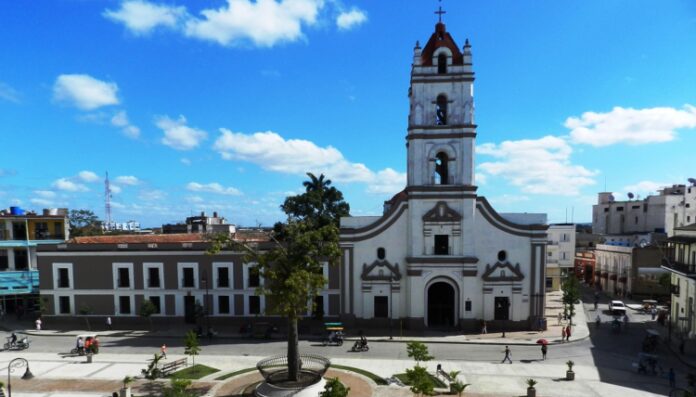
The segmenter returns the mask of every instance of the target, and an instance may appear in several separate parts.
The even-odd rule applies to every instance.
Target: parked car
[[[609,306],[609,310],[613,316],[623,316],[626,312],[626,307],[624,303],[622,301],[618,300],[614,300],[610,302]]]

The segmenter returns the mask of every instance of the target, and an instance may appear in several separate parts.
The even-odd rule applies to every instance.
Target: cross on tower
[[[442,15],[447,13],[445,12],[447,11],[443,11],[441,6],[440,5],[438,11],[435,12],[435,14],[438,14],[439,22],[440,24],[442,21]],[[442,0],[438,0],[440,1]]]

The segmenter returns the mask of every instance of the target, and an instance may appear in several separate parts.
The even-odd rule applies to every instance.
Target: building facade
[[[0,211],[0,307],[4,313],[20,312],[33,310],[38,294],[39,281],[37,267],[37,248],[46,244],[53,244],[65,241],[69,234],[67,215],[67,209],[46,209],[40,214],[30,211],[25,211],[16,206],[9,209]]]
[[[41,297],[47,308],[46,315],[68,318],[75,315],[108,316],[119,318],[119,322],[137,321],[142,303],[147,298],[158,308],[154,317],[178,318],[195,323],[197,310],[202,310],[216,321],[245,319],[265,316],[265,297],[258,295],[256,289],[263,281],[253,270],[254,264],[245,262],[243,252],[224,251],[216,255],[206,254],[209,244],[201,234],[171,234],[167,235],[134,235],[79,237],[65,243],[41,247],[38,252]],[[329,282],[317,299],[318,311],[327,316],[339,316],[338,267],[324,264],[324,276]],[[250,243],[264,234],[237,236]],[[256,240],[263,247],[264,239]]]
[[[696,223],[687,226],[675,229],[675,235],[664,244],[665,255],[664,268],[671,272],[671,314],[670,319],[673,329],[692,340],[696,338],[696,318],[694,305],[696,298]]]
[[[548,238],[546,264],[546,274],[545,287],[547,291],[557,291],[561,289],[562,282],[568,275],[573,273],[575,257],[576,227],[575,224],[551,224],[548,229]]]
[[[598,203],[593,206],[593,233],[606,235],[613,234],[617,235],[653,232],[665,233],[671,236],[675,227],[681,227],[696,222],[696,186],[678,184],[660,190],[658,195],[651,195],[641,200],[615,201],[612,193],[603,192],[598,194]]]
[[[629,247],[616,245],[598,244],[595,251],[596,260],[595,271],[595,284],[608,294],[615,297],[648,297],[652,298],[668,295],[670,290],[660,283],[660,276],[665,274],[665,270],[661,268],[663,255],[661,248],[656,244],[644,247]]]
[[[472,53],[468,39],[461,49],[442,23],[438,23],[425,47],[415,46],[409,92],[410,107],[407,139],[407,187],[387,202],[383,216],[342,218],[340,241],[342,250],[341,287],[341,310],[344,320],[376,324],[398,319],[410,329],[458,327],[476,330],[485,319],[492,327],[527,328],[535,326],[544,313],[546,244],[546,214],[498,214],[484,197],[478,196],[474,178],[474,154],[476,131],[474,112]]]

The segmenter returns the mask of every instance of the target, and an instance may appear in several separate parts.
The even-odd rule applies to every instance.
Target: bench
[[[179,368],[184,367],[187,365],[187,361],[186,357],[181,359],[172,361],[162,365],[160,369],[160,372],[162,376],[167,376],[179,369]]]

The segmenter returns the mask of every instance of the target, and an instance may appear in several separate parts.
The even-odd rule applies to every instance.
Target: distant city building
[[[664,243],[665,259],[662,267],[671,272],[671,313],[670,320],[674,329],[689,338],[687,349],[693,353],[695,347],[696,329],[695,301],[696,297],[696,223],[683,227],[675,228],[675,234]]]
[[[595,282],[595,276],[596,260],[594,248],[592,250],[580,251],[576,252],[575,257],[575,274],[578,279],[583,281],[586,285],[593,286]]]
[[[201,212],[200,216],[195,216],[187,217],[185,223],[181,224],[169,224],[163,225],[161,230],[163,234],[196,233],[226,233],[233,234],[236,230],[236,226],[232,224],[228,224],[224,217],[219,217],[217,212],[213,212],[213,217],[206,216],[205,212]]]
[[[0,210],[0,306],[4,312],[14,312],[18,310],[32,310],[38,295],[39,280],[37,268],[37,247],[48,244],[54,244],[65,241],[69,236],[69,224],[67,216],[67,209],[44,209],[41,214],[31,211],[26,211],[18,207],[10,207],[10,210]]]
[[[665,296],[669,295],[669,289],[659,283],[659,278],[667,272],[661,268],[663,255],[658,243],[654,242],[647,246],[628,246],[600,244],[596,247],[595,284],[608,294],[615,297],[646,297],[653,298],[659,296]]]
[[[617,235],[652,232],[661,232],[672,236],[674,227],[681,227],[696,222],[696,186],[678,184],[660,190],[658,195],[651,195],[641,199],[621,201],[616,201],[612,193],[604,192],[598,194],[598,203],[593,206],[593,233],[607,235],[613,234]]]
[[[141,231],[140,224],[141,223],[131,220],[124,223],[116,222],[104,223],[103,227],[104,231],[115,231],[132,232],[136,233]]]
[[[576,224],[551,224],[547,230],[548,238],[546,264],[546,280],[545,285],[547,291],[551,291],[560,290],[562,282],[568,275],[573,273],[575,257],[576,243]]]

